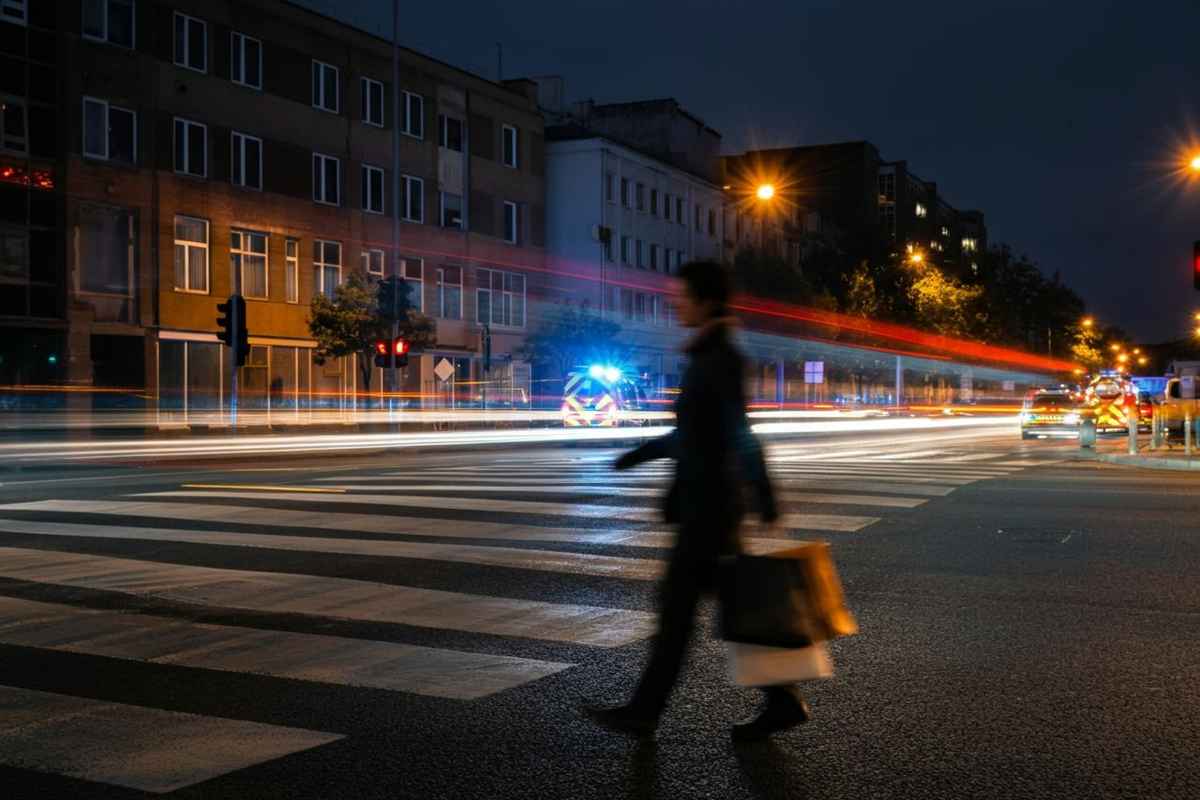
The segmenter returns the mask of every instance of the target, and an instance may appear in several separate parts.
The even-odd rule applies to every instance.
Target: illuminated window
[[[208,224],[207,220],[177,215],[174,220],[174,287],[176,291],[207,294],[209,290],[209,261]]]
[[[200,72],[207,72],[207,24],[203,21],[175,11],[174,18],[174,64]]]
[[[294,239],[286,239],[285,244],[285,300],[289,303],[297,303],[299,299],[299,263],[298,254],[299,242]]]
[[[313,263],[314,267],[314,292],[332,299],[341,279],[341,243],[333,241],[315,240],[314,245]]]
[[[240,272],[241,278],[242,293],[246,298],[268,299],[268,237],[262,233],[235,230],[231,232],[230,257],[234,275]]]
[[[922,203],[918,202],[915,206],[914,212],[916,217],[921,218],[927,217],[927,209]]]
[[[949,228],[946,226],[941,226],[941,235],[944,237],[948,237],[950,234]]]
[[[972,237],[966,237],[962,239],[962,249],[966,252],[975,252],[978,247],[978,243],[976,239]]]

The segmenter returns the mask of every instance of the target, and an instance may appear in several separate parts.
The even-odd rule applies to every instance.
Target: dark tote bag
[[[800,648],[857,632],[857,624],[845,606],[842,588],[826,543],[803,543],[794,548],[766,555],[740,554],[726,562],[720,572],[721,621],[722,635],[725,641],[784,648]]]

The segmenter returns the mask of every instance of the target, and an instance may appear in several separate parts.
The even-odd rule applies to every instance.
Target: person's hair
[[[696,260],[685,263],[678,269],[677,276],[685,285],[687,290],[696,301],[711,303],[713,317],[727,315],[732,291],[732,281],[726,268],[718,262],[707,260]]]

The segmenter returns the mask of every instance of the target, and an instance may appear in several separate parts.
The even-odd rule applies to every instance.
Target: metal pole
[[[1192,452],[1192,416],[1190,411],[1186,411],[1184,423],[1184,435],[1185,455],[1190,457]]]
[[[895,383],[895,405],[898,410],[902,405],[903,381],[903,374],[902,357],[897,355],[896,360]]]
[[[1134,406],[1132,412],[1127,416],[1128,438],[1128,452],[1131,456],[1137,453],[1137,439],[1139,418],[1137,406]]]
[[[398,329],[399,323],[397,310],[400,273],[399,247],[400,243],[400,207],[401,203],[399,166],[400,156],[400,121],[401,123],[399,48],[400,22],[399,18],[400,0],[394,0],[393,9],[393,78],[392,173],[393,194],[392,211],[392,245],[391,259],[393,266],[393,326],[391,350],[391,373],[393,396],[398,387],[397,378],[396,357],[394,351],[394,343],[399,334]],[[394,395],[389,401],[389,413],[394,409]]]

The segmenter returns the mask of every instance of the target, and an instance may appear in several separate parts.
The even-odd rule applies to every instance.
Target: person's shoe
[[[756,741],[764,739],[772,734],[798,726],[811,718],[811,713],[807,704],[795,689],[772,689],[767,692],[768,701],[765,707],[755,719],[734,725],[731,732],[732,739],[736,741]]]
[[[648,716],[627,705],[616,706],[597,704],[584,704],[583,709],[584,713],[599,725],[607,729],[641,737],[647,737],[653,734],[657,726],[658,720],[656,716]]]

